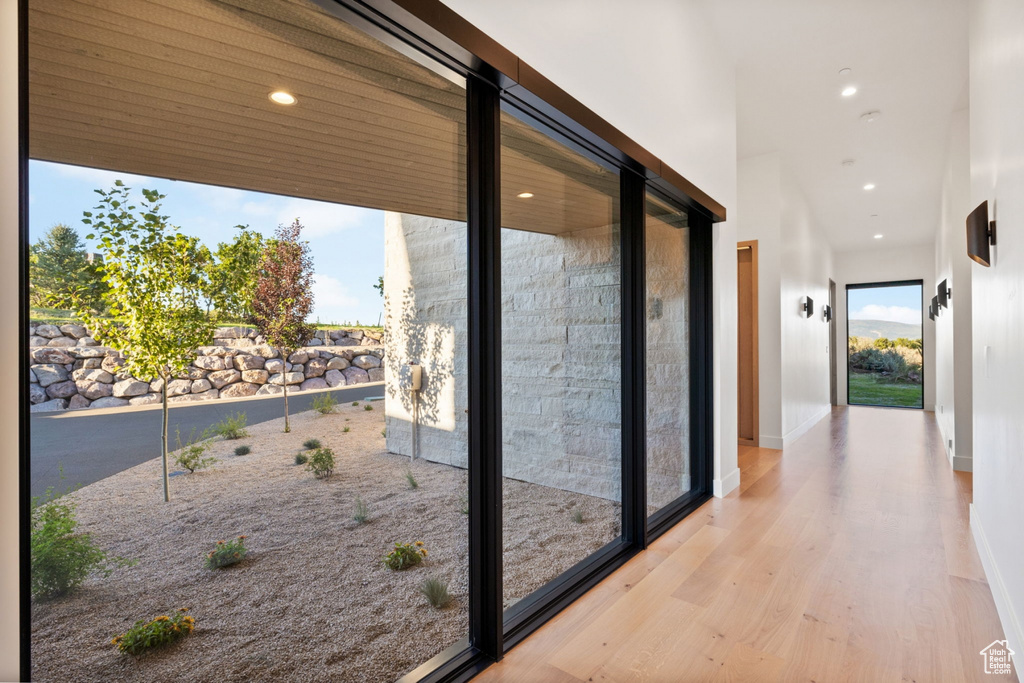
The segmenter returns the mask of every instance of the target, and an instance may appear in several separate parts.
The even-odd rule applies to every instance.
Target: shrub
[[[185,638],[193,632],[195,624],[194,618],[186,614],[188,608],[182,608],[172,616],[163,615],[157,617],[150,622],[138,621],[125,633],[114,637],[111,642],[123,653],[137,655],[150,648],[164,646]]]
[[[218,540],[215,549],[207,554],[205,564],[208,569],[216,569],[238,563],[243,559],[247,553],[244,542],[247,537],[242,534],[235,539],[230,541]]]
[[[242,445],[234,448],[234,454],[237,456],[241,456],[248,455],[251,451],[251,447],[247,445]]]
[[[350,431],[350,427],[347,426],[342,429],[343,433],[349,433]]]
[[[427,551],[422,541],[417,541],[414,543],[405,543],[395,542],[395,548],[383,557],[383,563],[390,569],[398,571],[410,568],[419,564],[427,557]]]
[[[43,503],[37,497],[32,500],[30,546],[30,589],[33,596],[39,599],[55,598],[73,591],[93,572],[108,576],[116,566],[132,566],[135,562],[109,555],[93,542],[89,534],[76,534],[75,504],[65,497],[53,499],[53,489],[48,489]]]
[[[335,462],[333,451],[328,448],[317,448],[312,454],[307,465],[307,469],[312,472],[317,479],[325,479],[332,476]]]
[[[582,513],[579,509],[573,511],[572,517],[572,521],[577,524],[581,524],[585,521]]]
[[[410,489],[416,489],[419,485],[412,472],[410,468],[407,468],[405,472],[405,477],[407,482]]]
[[[369,516],[368,507],[360,497],[357,497],[355,501],[355,509],[353,517],[354,521],[361,524],[369,520]]]
[[[368,404],[367,403],[364,407],[364,410],[367,411],[373,411],[374,409],[372,405]]]
[[[352,404],[352,406],[358,406],[359,404],[359,402],[358,401],[354,401]]]
[[[294,459],[296,465],[302,465],[308,463],[308,456],[304,453],[299,453],[295,455],[295,461]]]
[[[307,450],[311,450],[319,448],[323,445],[320,440],[315,438],[311,438],[303,442],[303,447]]]
[[[881,337],[874,340],[873,345],[875,349],[884,350],[893,348],[895,345],[892,341],[885,337]]]
[[[249,435],[245,428],[247,424],[247,417],[245,412],[239,412],[234,415],[229,415],[213,426],[214,432],[226,440],[235,440]]]
[[[314,398],[312,402],[312,408],[321,414],[326,415],[334,412],[337,402],[331,393],[323,393]]]
[[[442,608],[452,600],[448,588],[448,582],[432,577],[422,581],[418,588],[419,592],[424,595],[431,606],[438,609]]]
[[[387,434],[387,432],[386,428],[384,429],[382,429],[381,432],[382,437],[386,438]]]
[[[180,429],[176,428],[176,453],[175,460],[176,464],[192,473],[210,466],[216,461],[214,457],[204,457],[211,446],[209,442],[209,430],[204,430],[197,439],[193,428],[187,441],[183,446],[180,437]]]

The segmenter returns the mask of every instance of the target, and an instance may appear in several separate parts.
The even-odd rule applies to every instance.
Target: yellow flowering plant
[[[182,639],[191,634],[195,627],[195,620],[192,616],[187,614],[189,608],[181,608],[171,616],[165,615],[158,616],[148,622],[142,620],[138,621],[125,633],[116,636],[111,640],[111,644],[117,647],[120,652],[133,655],[138,655],[150,648],[164,646]]]
[[[214,549],[207,554],[205,562],[207,568],[212,569],[216,569],[238,563],[245,557],[248,551],[245,545],[246,535],[239,535],[236,539],[229,541],[222,540],[218,541]]]
[[[396,570],[403,570],[418,565],[429,555],[425,545],[421,540],[414,543],[404,543],[396,542],[394,549],[384,556],[383,562],[389,569]]]

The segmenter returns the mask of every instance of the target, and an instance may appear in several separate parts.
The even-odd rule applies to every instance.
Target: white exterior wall
[[[927,309],[935,292],[935,252],[933,244],[917,247],[901,247],[897,249],[848,252],[839,252],[834,255],[837,293],[836,317],[838,322],[837,331],[837,381],[838,385],[837,398],[840,405],[847,405],[847,370],[846,353],[848,334],[847,324],[846,285],[868,283],[907,280],[923,280],[922,303],[924,314],[923,330],[924,388],[924,409],[930,411],[934,409],[935,397],[935,324],[927,318]]]
[[[973,401],[972,376],[972,263],[965,252],[965,218],[973,207],[970,203],[970,187],[968,110],[955,112],[951,126],[943,184],[941,218],[935,246],[935,282],[946,281],[953,294],[948,306],[935,321],[935,346],[932,356],[935,367],[935,416],[943,438],[944,447],[954,469],[971,472],[973,447],[972,440]]]
[[[998,222],[998,240],[991,268],[972,265],[973,367],[974,431],[973,435],[974,497],[972,523],[978,548],[1010,648],[1017,652],[1018,672],[1024,651],[1024,546],[1020,541],[1024,507],[1024,365],[1021,361],[1021,344],[1024,339],[1024,117],[1024,4],[1017,0],[972,0],[970,27],[970,158],[972,207],[988,199],[991,215]]]

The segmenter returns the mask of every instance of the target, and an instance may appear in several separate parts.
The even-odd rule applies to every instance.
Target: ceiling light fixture
[[[878,120],[881,116],[881,112],[877,110],[872,110],[861,115],[860,120],[866,123],[872,123]]]
[[[522,192],[518,194],[517,195],[518,198],[526,199],[534,197],[534,194],[531,192]]]
[[[841,95],[844,97],[849,97],[853,95],[857,92],[857,88],[854,86],[848,86],[841,91]]]
[[[275,103],[278,104],[287,106],[296,104],[297,98],[293,95],[284,91],[274,91],[269,94],[269,99]]]
[[[863,186],[864,190],[868,191],[872,190],[876,187],[874,183],[868,183]]]
[[[874,239],[882,239],[884,235],[880,234],[876,234],[875,236],[874,234]]]

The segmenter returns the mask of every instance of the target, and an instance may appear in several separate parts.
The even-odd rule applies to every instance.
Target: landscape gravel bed
[[[32,643],[33,681],[391,681],[465,636],[467,628],[467,560],[466,471],[387,453],[383,433],[383,402],[366,407],[346,405],[326,416],[311,411],[291,416],[292,433],[283,434],[283,418],[248,427],[249,436],[237,441],[214,440],[210,454],[219,459],[211,469],[171,476],[171,503],[162,502],[159,458],[68,494],[77,502],[80,527],[109,552],[139,561],[106,577],[93,576],[72,596],[33,604]],[[618,535],[618,503],[512,480],[505,480],[506,604],[513,603]],[[179,643],[137,658],[120,654],[109,641],[137,621],[168,613],[186,606],[197,621],[195,633]],[[319,481],[293,460],[311,436],[334,450],[337,462],[333,477]],[[419,567],[399,572],[386,569],[380,560],[395,542],[423,541],[430,555]],[[205,569],[203,559],[217,541],[247,535],[248,556],[239,564],[219,570]],[[417,587],[427,576],[448,580],[453,603],[440,610],[429,607]],[[361,525],[352,519],[357,496],[369,507],[369,521]],[[250,455],[233,456],[235,446],[250,445]],[[419,487],[410,488],[405,473],[411,472]],[[578,509],[583,523],[572,519]]]

